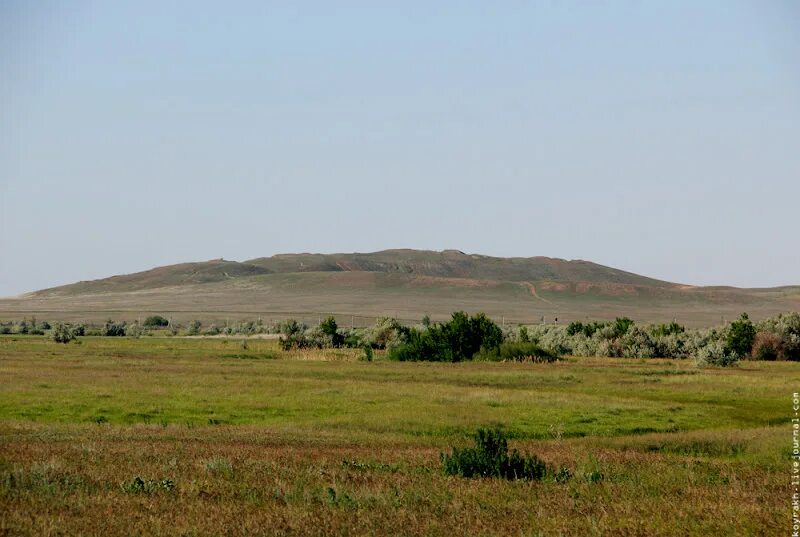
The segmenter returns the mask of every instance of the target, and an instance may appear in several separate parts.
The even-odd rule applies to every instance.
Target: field
[[[554,364],[471,363],[445,364],[388,362],[379,353],[373,362],[358,361],[361,351],[341,350],[279,352],[275,341],[171,338],[81,338],[79,344],[59,345],[40,337],[0,336],[0,535],[147,535],[368,534],[495,535],[766,535],[787,533],[790,526],[790,471],[792,394],[800,385],[800,371],[793,362],[743,362],[733,369],[697,368],[692,361],[571,358]],[[501,424],[512,435],[512,447],[540,456],[549,466],[569,468],[572,479],[533,482],[445,477],[438,457],[453,446],[468,446],[475,428]]]

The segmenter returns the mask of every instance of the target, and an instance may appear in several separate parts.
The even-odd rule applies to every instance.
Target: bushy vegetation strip
[[[99,326],[30,320],[0,323],[0,334],[23,335],[48,335],[54,342],[66,344],[82,336],[141,337],[155,334],[169,336],[217,335],[248,336],[259,334],[277,334],[283,350],[339,348],[363,349],[363,360],[371,362],[374,350],[386,350],[388,358],[399,361],[425,361],[458,362],[469,360],[551,362],[562,356],[595,356],[606,357],[695,359],[699,365],[730,366],[743,359],[800,361],[800,313],[792,312],[754,322],[745,314],[731,323],[704,329],[688,329],[676,322],[661,324],[640,325],[625,316],[610,321],[572,322],[568,324],[547,324],[524,326],[500,326],[482,313],[471,315],[456,311],[447,322],[432,322],[426,317],[420,325],[407,326],[392,318],[379,318],[373,326],[365,328],[341,328],[333,316],[324,319],[315,327],[291,319],[281,323],[266,324],[261,320],[233,323],[222,328],[212,325],[205,327],[197,319],[185,325],[176,324],[162,316],[149,316],[142,324],[110,320]]]

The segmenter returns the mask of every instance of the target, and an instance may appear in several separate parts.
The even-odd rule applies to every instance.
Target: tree
[[[614,330],[616,337],[621,337],[625,335],[628,331],[630,327],[634,325],[634,321],[629,318],[625,317],[619,317],[615,319],[614,326]]]
[[[743,357],[751,353],[756,334],[756,329],[746,313],[742,313],[739,319],[731,323],[726,340],[726,347],[729,352],[735,353],[738,357]]]
[[[527,343],[530,342],[530,336],[527,327],[523,326],[521,326],[519,330],[519,341],[523,343]]]
[[[338,332],[338,324],[333,316],[329,316],[321,322],[320,327],[321,330],[324,335],[329,337],[333,347],[340,347],[344,341],[343,335]]]

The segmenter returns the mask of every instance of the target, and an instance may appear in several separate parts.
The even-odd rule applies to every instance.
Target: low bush
[[[547,474],[546,464],[534,455],[526,456],[519,453],[516,449],[509,452],[506,433],[501,429],[479,429],[474,436],[476,446],[472,448],[454,448],[451,454],[440,454],[444,470],[447,475],[459,476],[468,478],[477,477],[497,477],[513,480],[519,479],[534,480],[540,480]]]
[[[372,362],[373,360],[373,350],[370,346],[366,345],[363,348],[364,353],[363,354],[359,359],[362,361]]]
[[[120,337],[126,335],[126,323],[124,322],[117,323],[109,319],[104,325],[101,331],[101,336],[114,337]]]
[[[698,349],[695,357],[698,365],[732,366],[739,362],[739,357],[735,352],[731,352],[729,347],[722,341],[717,340],[710,342],[704,346]]]
[[[51,336],[54,342],[59,343],[66,344],[75,339],[76,335],[72,327],[68,324],[62,323],[58,323],[53,330]]]
[[[779,338],[780,342],[780,352],[779,359],[790,360],[800,360],[800,313],[796,312],[785,314],[781,314],[758,323],[757,327],[758,331],[773,334]]]
[[[781,339],[777,334],[761,331],[756,333],[753,344],[751,354],[751,358],[757,360],[773,361],[783,358],[783,352]]]
[[[518,341],[520,342],[506,342],[494,349],[482,349],[479,353],[475,355],[475,360],[498,361],[520,361],[540,363],[551,362],[558,360],[558,356],[554,353],[541,347],[535,343]]]
[[[154,315],[146,318],[143,323],[143,326],[150,328],[165,327],[169,326],[170,323],[169,320],[159,315]]]
[[[309,346],[308,342],[305,336],[306,325],[303,324],[293,319],[290,319],[281,325],[280,329],[282,336],[279,340],[279,344],[282,350],[289,350],[299,348],[303,348]]]
[[[138,476],[137,476],[129,481],[123,483],[119,486],[124,492],[136,494],[140,493],[147,494],[153,494],[159,492],[171,492],[175,487],[175,482],[171,479],[163,479],[159,481],[150,479],[146,480]]]
[[[149,334],[146,328],[137,322],[133,322],[135,323],[125,326],[125,335],[129,337],[135,338],[139,338],[143,336]]]
[[[232,464],[227,459],[219,458],[208,460],[205,466],[210,474],[228,479],[232,479],[234,476],[234,469]]]

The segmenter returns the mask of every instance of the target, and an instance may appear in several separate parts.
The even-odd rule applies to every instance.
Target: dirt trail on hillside
[[[524,282],[524,284],[529,290],[532,296],[535,298],[552,306],[558,307],[558,305],[548,300],[543,298],[538,295],[534,285],[529,282]]]

